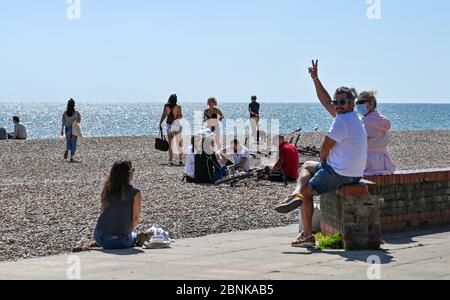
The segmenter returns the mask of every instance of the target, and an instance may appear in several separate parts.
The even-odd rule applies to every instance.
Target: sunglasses
[[[349,104],[353,102],[353,100],[349,99],[346,99],[342,100],[333,100],[332,103],[334,106],[339,106],[337,105],[343,106],[341,105]]]

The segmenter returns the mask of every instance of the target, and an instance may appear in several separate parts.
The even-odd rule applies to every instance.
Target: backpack
[[[0,128],[0,140],[6,140],[7,138],[7,133],[5,129],[4,128]]]
[[[214,174],[220,167],[218,163],[216,158],[212,155],[207,154],[204,152],[201,154],[195,154],[195,183],[201,183],[210,184],[214,183]]]

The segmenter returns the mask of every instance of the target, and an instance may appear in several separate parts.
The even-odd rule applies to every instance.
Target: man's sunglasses
[[[344,100],[333,100],[332,103],[334,106],[349,104],[353,102],[354,101],[350,99],[346,99]]]

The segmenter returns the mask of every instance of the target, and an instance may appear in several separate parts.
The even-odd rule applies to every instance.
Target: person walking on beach
[[[174,94],[169,97],[167,104],[165,104],[161,117],[159,126],[161,133],[163,129],[162,125],[165,119],[166,121],[167,131],[169,147],[168,156],[169,154],[169,165],[173,165],[173,158],[174,154],[173,147],[173,142],[175,139],[177,150],[179,157],[179,165],[183,165],[183,149],[182,130],[183,130],[181,121],[183,117],[182,111],[182,107],[177,104],[177,96],[178,95]]]
[[[138,237],[135,231],[140,221],[142,197],[140,190],[134,187],[132,183],[135,171],[130,161],[117,161],[113,166],[104,184],[103,190],[101,194],[101,211],[96,224],[94,232],[94,238],[97,246],[107,249],[123,249],[132,247],[138,242]]]
[[[363,122],[368,136],[368,157],[366,169],[364,173],[365,176],[393,174],[396,170],[396,166],[393,162],[387,148],[389,141],[389,131],[391,128],[391,123],[388,118],[382,115],[376,110],[377,104],[376,93],[372,91],[365,91],[359,94],[356,109],[363,118]]]
[[[222,145],[221,138],[220,123],[224,118],[224,114],[218,107],[218,103],[216,99],[217,98],[212,97],[208,99],[207,103],[208,107],[204,112],[204,122],[206,122],[207,126],[215,136],[215,144],[217,148],[217,149],[221,149]]]
[[[67,159],[70,151],[70,162],[75,162],[74,157],[76,153],[78,137],[73,134],[73,127],[76,126],[75,122],[81,123],[81,116],[79,112],[75,110],[75,101],[71,98],[68,102],[67,106],[67,110],[63,113],[62,120],[61,136],[66,136],[66,149],[64,153],[64,159]]]
[[[14,132],[9,134],[8,137],[9,139],[18,140],[26,140],[27,138],[27,134],[26,127],[20,122],[20,118],[18,116],[14,116],[12,120],[13,120],[14,128]]]
[[[301,169],[297,186],[292,194],[275,208],[278,213],[288,213],[301,206],[301,216],[304,231],[290,244],[294,247],[307,247],[315,245],[315,238],[312,231],[313,199],[314,195],[323,195],[338,190],[340,186],[359,183],[364,174],[366,165],[368,144],[367,135],[362,122],[354,109],[357,94],[354,88],[341,87],[337,89],[333,101],[318,77],[318,60],[308,69],[315,84],[317,94],[321,103],[335,119],[323,143],[321,153],[321,162],[306,162]]]
[[[252,129],[252,137],[257,140],[258,143],[259,141],[259,137],[258,133],[259,129],[260,113],[260,105],[257,101],[257,96],[252,96],[251,98],[251,102],[249,105],[250,120],[250,124]]]

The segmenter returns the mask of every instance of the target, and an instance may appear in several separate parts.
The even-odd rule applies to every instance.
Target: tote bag
[[[156,138],[155,145],[155,149],[163,152],[167,152],[169,149],[169,144],[166,139],[161,130],[160,132],[160,138]]]

